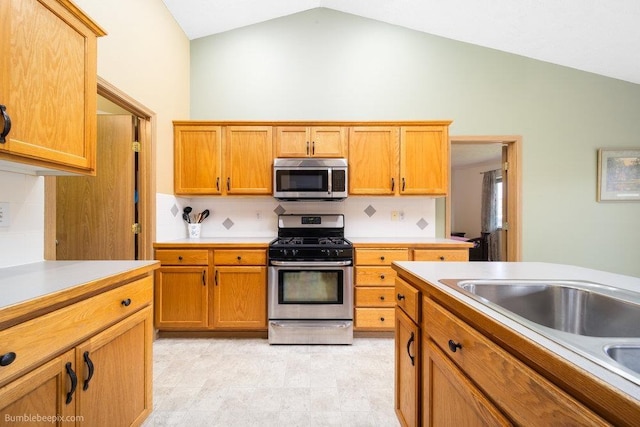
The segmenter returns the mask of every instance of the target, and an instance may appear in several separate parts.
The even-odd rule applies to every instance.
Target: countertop
[[[632,277],[569,265],[530,262],[448,262],[444,263],[403,261],[394,263],[396,269],[403,270],[421,280],[427,282],[447,294],[533,341],[610,385],[640,401],[640,374],[636,383],[598,364],[571,348],[566,347],[485,305],[439,282],[442,279],[530,279],[581,280],[594,282],[640,293],[640,278]]]
[[[0,268],[0,325],[9,318],[26,315],[30,311],[40,310],[46,304],[52,305],[60,304],[77,299],[85,295],[99,292],[111,284],[115,276],[122,280],[126,280],[149,273],[159,266],[159,261],[45,261],[4,268]]]
[[[449,248],[471,247],[472,243],[452,239],[419,237],[354,237],[346,236],[354,245],[363,247],[370,246],[374,247],[384,245],[399,247],[432,247]],[[154,248],[164,248],[176,246],[187,245],[195,247],[218,246],[225,246],[268,245],[276,236],[271,237],[203,237],[195,239],[185,238],[154,243]]]

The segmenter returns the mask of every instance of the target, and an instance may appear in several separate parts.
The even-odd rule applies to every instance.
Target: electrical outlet
[[[391,214],[391,221],[398,221],[400,215],[398,211],[392,211]]]
[[[9,206],[10,206],[9,202],[0,202],[0,227],[9,227],[10,225],[10,215]]]
[[[405,220],[405,215],[404,211],[400,211],[399,214],[399,219],[401,222]]]
[[[258,220],[262,220],[262,212],[258,211],[256,213],[256,219]]]

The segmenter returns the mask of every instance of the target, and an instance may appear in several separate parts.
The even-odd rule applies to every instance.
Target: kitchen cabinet
[[[216,122],[208,122],[174,121],[174,192],[178,195],[272,195],[272,171],[273,143],[271,126],[231,126]]]
[[[10,326],[0,330],[0,355],[15,354],[13,361],[0,369],[0,412],[5,416],[77,417],[92,426],[119,426],[140,425],[152,410],[152,341],[153,337],[152,312],[153,279],[149,272],[128,272],[96,280],[81,286],[87,289],[82,295],[76,286],[61,293],[76,294],[75,302],[68,304],[68,299],[52,297],[49,306],[40,300],[25,303],[27,320],[22,315],[13,319],[4,316],[3,321]],[[14,424],[22,424],[17,417]]]
[[[0,159],[17,163],[16,170],[37,170],[44,174],[59,171],[90,175],[95,174],[96,155],[97,67],[97,37],[106,33],[70,2],[59,0],[11,0],[0,3],[0,38],[3,42],[0,48],[0,102],[2,113],[0,133]]]
[[[395,272],[391,267],[392,261],[405,261],[410,259],[410,252],[408,248],[359,248],[355,247],[355,300],[354,317],[355,321],[354,328],[357,331],[394,331],[395,306],[394,289]]]
[[[174,127],[174,191],[176,195],[217,195],[222,194],[222,127],[211,125],[177,124]]]
[[[413,261],[469,261],[469,249],[453,249],[439,248],[437,249],[413,249]]]
[[[419,413],[419,377],[420,343],[421,339],[418,326],[412,318],[405,312],[397,306],[395,320],[395,389],[395,411],[402,426],[417,426]]]
[[[383,127],[367,126],[363,127],[357,126],[351,128],[348,143],[350,172],[349,193],[356,195],[421,195],[442,196],[447,194],[448,186],[449,143],[448,138],[448,124],[421,126],[387,126]]]
[[[343,158],[347,156],[347,146],[348,128],[337,126],[320,126],[316,127],[300,126],[280,126],[276,128],[275,143],[275,157],[314,157],[337,158]]]
[[[211,254],[207,249],[167,249],[165,250],[156,250],[156,257],[161,263],[161,268],[156,271],[155,294],[155,326],[159,329],[177,329],[206,328],[208,324],[209,292]]]
[[[233,250],[216,250],[214,257],[215,268],[214,277],[212,316],[212,328],[217,329],[266,330],[267,324],[266,310],[267,306],[266,285],[266,250]]]
[[[225,195],[272,195],[272,189],[273,140],[271,126],[227,126],[225,130],[224,157]]]

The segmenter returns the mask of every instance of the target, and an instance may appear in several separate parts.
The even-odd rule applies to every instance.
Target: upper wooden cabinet
[[[369,127],[352,127],[349,136],[349,153],[350,175],[349,194],[358,195],[446,195],[448,188],[448,162],[449,156],[448,125]]]
[[[0,130],[4,140],[0,143],[0,159],[25,164],[45,172],[55,170],[85,174],[95,174],[97,91],[97,37],[107,34],[69,1],[45,0],[9,0],[0,2],[0,38],[3,42],[0,46],[0,103],[3,107]]]
[[[222,175],[222,126],[194,125],[185,124],[174,126],[174,188],[176,194],[221,194],[222,187],[221,183]]]
[[[276,127],[275,147],[276,157],[312,157],[341,158],[346,157],[348,129],[344,127],[336,126],[322,126],[316,127],[294,126]]]
[[[251,195],[272,195],[273,139],[272,137],[272,126],[227,126],[226,131],[224,150],[225,154],[224,173],[225,179],[224,183],[226,194]]]
[[[226,126],[204,122],[174,122],[174,193],[180,195],[272,195],[272,169],[273,149],[272,130],[271,126]]]

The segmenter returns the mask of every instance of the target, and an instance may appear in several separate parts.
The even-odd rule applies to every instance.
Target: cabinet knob
[[[178,260],[181,261],[183,260],[183,257],[182,256],[178,256]]]
[[[385,321],[385,318],[384,317],[380,317],[380,321],[383,322]]]
[[[383,301],[385,300],[385,297],[384,296],[380,296],[380,300]]]
[[[459,343],[454,342],[453,340],[449,340],[448,343],[449,349],[453,352],[455,353],[457,350],[462,348],[462,345]]]
[[[381,280],[384,280],[385,279],[385,275],[383,274],[381,274],[380,277]]]
[[[126,299],[122,301],[121,300],[121,305],[125,307],[128,307],[131,303],[132,302],[130,298],[128,298]]]
[[[380,256],[380,260],[383,261],[385,260],[385,257],[384,256]]]
[[[240,261],[241,261],[242,257],[241,256],[237,256],[237,260]]]
[[[442,262],[443,260],[444,262],[445,258],[444,256],[440,256],[439,258]]]
[[[14,362],[17,356],[15,352],[9,352],[0,356],[0,366],[7,366]]]
[[[0,134],[0,143],[5,143],[6,141],[6,137],[9,133],[11,129],[11,121],[10,117],[6,112],[6,106],[4,105],[0,105],[0,113],[2,116],[4,122],[3,126],[2,131]]]
[[[397,296],[397,298],[399,301],[405,299],[405,296],[402,294],[398,293]]]

